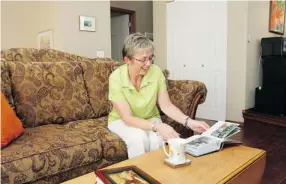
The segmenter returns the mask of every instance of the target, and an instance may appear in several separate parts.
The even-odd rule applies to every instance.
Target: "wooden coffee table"
[[[174,184],[172,183],[181,184],[190,183],[203,184],[226,183],[237,184],[242,183],[255,184],[259,184],[261,180],[265,167],[266,159],[266,155],[265,151],[240,145],[241,146],[230,147],[214,153],[199,157],[193,157],[189,155],[187,157],[191,159],[192,163],[190,165],[179,168],[172,168],[163,163],[165,156],[162,149],[159,149],[148,153],[133,159],[126,160],[108,167],[106,168],[113,168],[131,165],[135,165],[150,175],[163,184]],[[95,183],[96,177],[94,173],[91,173],[65,182],[65,184],[82,183]]]

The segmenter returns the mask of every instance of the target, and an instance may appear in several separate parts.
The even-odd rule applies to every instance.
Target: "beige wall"
[[[146,32],[153,32],[153,16],[152,5],[153,7],[152,1],[111,1],[109,6],[136,11],[136,31],[139,32],[143,33]]]
[[[67,52],[73,53],[84,56],[92,57],[96,57],[96,50],[104,50],[107,57],[111,57],[111,39],[110,16],[110,1],[75,1],[69,2],[63,1],[59,4],[60,10],[59,14],[61,29],[61,34],[63,46],[63,50]],[[91,32],[79,31],[79,15],[83,15],[92,16],[96,17],[96,32]]]
[[[227,119],[237,121],[243,122],[242,114],[242,110],[254,107],[255,103],[255,88],[262,85],[261,78],[262,80],[262,69],[259,60],[261,38],[266,37],[276,37],[281,35],[273,34],[268,31],[269,21],[269,1],[256,1],[242,2],[228,1],[228,46],[227,81]],[[250,39],[248,43],[248,33]]]
[[[89,57],[96,57],[96,49],[103,49],[105,52],[105,56],[111,56],[110,25],[110,1],[78,2],[52,2],[54,1],[46,2],[2,2],[1,11],[1,22],[2,26],[1,33],[1,45],[3,49],[15,47],[26,47],[37,48],[37,33],[48,29],[52,29],[54,33],[54,48],[60,50]],[[96,17],[96,32],[87,32],[79,31],[79,15],[87,15]]]
[[[167,53],[166,55],[167,47],[167,32],[162,30],[166,30],[166,3],[162,1],[154,1],[153,4],[153,29],[154,35],[155,53],[156,57],[155,64],[156,64],[162,69],[166,69],[167,67]]]
[[[5,49],[15,47],[24,47],[37,48],[37,33],[43,31],[50,29],[53,29],[54,35],[54,44],[55,48],[60,48],[61,44],[59,32],[59,21],[57,20],[58,14],[57,7],[54,3],[50,2],[7,2],[3,1],[1,4],[1,45],[2,49]]]
[[[254,101],[255,95],[255,88],[261,85],[262,69],[259,63],[260,42],[262,37],[276,37],[281,35],[273,34],[268,31],[269,19],[269,1],[252,1],[248,3],[248,33],[250,33],[251,39],[250,43],[248,43],[247,54],[246,78],[245,105],[246,108],[250,108],[254,106],[255,100]]]
[[[246,87],[245,83],[246,79],[246,74],[247,40],[247,27],[248,5],[248,1],[241,1],[237,2],[233,1],[228,1],[227,33],[227,76],[227,83],[226,115],[226,119],[229,120],[243,122],[243,119],[241,113],[245,106],[245,93]]]

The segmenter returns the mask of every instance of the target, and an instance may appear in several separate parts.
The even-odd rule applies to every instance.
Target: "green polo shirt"
[[[128,64],[124,64],[117,69],[110,75],[109,80],[109,92],[108,97],[110,101],[117,102],[125,100],[129,105],[132,112],[133,116],[138,117],[144,119],[150,119],[156,117],[160,117],[160,115],[156,105],[158,92],[166,90],[166,85],[165,78],[160,68],[153,64],[150,66],[146,74],[143,78],[139,92],[136,89],[132,84],[129,78],[128,71]],[[108,123],[116,120],[121,119],[114,107],[108,117]]]

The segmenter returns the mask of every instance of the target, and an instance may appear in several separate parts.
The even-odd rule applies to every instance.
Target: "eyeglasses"
[[[146,57],[141,59],[138,59],[133,57],[130,59],[133,59],[139,62],[144,63],[148,63],[146,62],[151,61],[153,64],[154,58],[155,60],[155,55],[151,55],[150,57]]]

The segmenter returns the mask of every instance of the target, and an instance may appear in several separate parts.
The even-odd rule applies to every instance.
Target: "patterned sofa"
[[[24,133],[6,147],[1,149],[1,183],[59,183],[121,161],[127,159],[126,145],[118,136],[110,132],[107,127],[107,115],[111,107],[107,99],[108,87],[108,77],[121,63],[108,58],[88,58],[50,49],[40,49],[14,48],[1,51],[1,90],[21,120],[25,129]],[[184,112],[194,118],[198,104],[203,103],[207,92],[205,85],[197,81],[178,81],[168,80],[168,90],[171,100]],[[191,136],[193,132],[176,123],[171,119],[162,114],[162,120],[172,126],[185,137]]]

